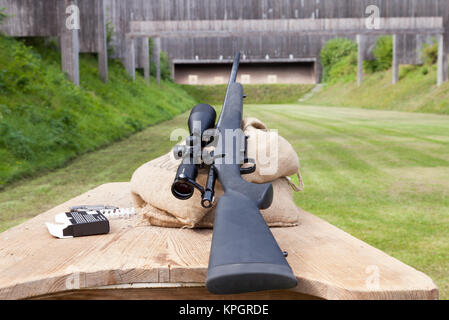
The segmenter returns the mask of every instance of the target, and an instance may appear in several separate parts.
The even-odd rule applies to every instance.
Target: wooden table
[[[49,234],[44,223],[53,221],[55,214],[66,211],[69,206],[85,204],[107,204],[130,208],[132,204],[128,183],[112,183],[103,185],[54,208],[18,226],[0,234],[0,299],[25,299],[29,298],[74,299],[86,298],[93,299],[260,299],[438,299],[438,288],[428,276],[374,248],[311,214],[300,210],[300,226],[292,228],[272,228],[273,233],[281,248],[288,251],[288,260],[298,280],[298,285],[295,289],[236,295],[216,296],[207,292],[204,286],[207,269],[212,230],[173,229],[143,226],[135,226],[135,220],[111,220],[111,233],[106,235],[67,239],[56,239]]]

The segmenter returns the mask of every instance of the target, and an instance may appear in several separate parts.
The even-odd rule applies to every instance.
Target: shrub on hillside
[[[168,55],[164,52],[162,50],[160,59],[161,75],[161,79],[164,80],[170,81],[171,79],[171,66],[170,61]],[[154,77],[156,77],[156,66],[153,60],[153,51],[154,45],[152,39],[150,39],[149,46],[151,60],[150,63],[150,75]]]
[[[328,41],[322,49],[320,54],[321,62],[323,69],[323,81],[326,82],[336,81],[343,78],[353,77],[355,74],[357,62],[357,45],[355,42],[348,39],[343,39],[339,38]]]
[[[329,78],[330,82],[340,81],[345,82],[353,81],[356,79],[357,69],[357,52],[352,52],[347,56],[342,58],[330,68],[329,73]]]
[[[438,58],[438,44],[436,40],[434,39],[432,44],[424,44],[421,54],[421,59],[424,65],[432,65],[436,63]]]
[[[112,57],[114,54],[114,49],[112,45],[112,43],[115,31],[113,23],[109,20],[106,23],[106,33],[107,51],[108,57]]]
[[[109,82],[104,84],[98,77],[97,58],[91,54],[80,54],[81,86],[77,87],[67,79],[60,66],[60,53],[53,42],[35,38],[18,40],[0,35],[0,189],[7,183],[16,178],[60,166],[70,159],[84,152],[90,151],[127,136],[149,125],[168,119],[192,106],[196,102],[176,85],[164,82],[159,86],[150,86],[138,75],[135,82],[129,79],[120,61],[111,60],[109,66]]]
[[[0,8],[0,25],[7,17],[7,16],[5,12],[5,8]]]
[[[393,49],[393,45],[392,36],[382,36],[377,39],[375,49],[373,50],[373,54],[376,60],[364,61],[364,69],[368,72],[372,73],[375,72],[388,70],[392,65]]]

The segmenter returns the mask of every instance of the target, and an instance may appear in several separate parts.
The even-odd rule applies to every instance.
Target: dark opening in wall
[[[241,63],[240,66],[237,81],[243,84],[315,84],[315,69],[314,71],[315,62],[270,62],[268,63]],[[182,64],[175,64],[175,81],[179,84],[206,85],[227,84],[231,68],[231,64],[225,63],[184,63]]]

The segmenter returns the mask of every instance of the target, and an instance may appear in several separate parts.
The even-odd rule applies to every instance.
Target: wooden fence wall
[[[156,20],[189,20],[256,19],[357,18],[368,16],[365,11],[369,5],[375,5],[379,7],[381,17],[404,17],[443,16],[445,20],[445,40],[449,40],[449,0],[256,0],[173,0],[169,1],[161,0],[106,0],[108,18],[116,28],[117,34],[115,41],[117,48],[116,52],[119,57],[123,57],[126,52],[125,40],[123,35],[129,32],[129,21]],[[266,57],[288,58],[291,53],[299,56],[314,57],[321,48],[321,44],[327,40],[329,36],[315,37],[296,37],[279,35],[279,37],[247,37],[239,39],[162,39],[162,49],[170,54],[174,59],[193,59],[197,56],[201,59],[218,59],[221,55],[225,58],[231,58],[236,47],[241,48],[247,55],[254,59]],[[400,46],[404,48],[403,52],[414,52],[416,47],[410,50],[412,45],[408,40],[413,39],[412,35],[399,40]],[[449,46],[445,46],[445,52],[449,54]]]
[[[160,20],[202,20],[255,19],[358,18],[368,16],[365,9],[370,5],[376,5],[380,10],[380,17],[443,17],[445,29],[441,43],[444,54],[444,65],[447,70],[447,56],[449,52],[449,0],[444,0],[72,0],[80,7],[81,19],[81,27],[79,34],[79,52],[101,52],[101,58],[105,53],[105,35],[104,26],[107,20],[114,26],[115,35],[113,41],[115,56],[124,59],[128,50],[126,36],[129,31],[131,21]],[[296,58],[317,58],[321,48],[332,35],[305,35],[297,36],[281,35],[275,37],[262,35],[233,38],[205,38],[161,39],[162,50],[166,51],[172,59],[193,61],[197,59],[206,60],[231,59],[236,50],[243,50],[248,59],[262,59],[268,56],[274,59],[286,59],[292,55]],[[4,7],[10,16],[0,28],[4,32],[12,36],[61,36],[60,32],[65,14],[61,5],[66,0],[0,0],[0,8]],[[425,42],[431,42],[433,37],[426,35],[402,35],[397,37],[398,63],[420,63],[420,49]],[[375,37],[365,40],[369,45],[363,48],[363,58],[370,58]],[[141,46],[143,42],[137,40],[135,50],[138,54],[136,67],[142,67]],[[107,61],[99,62],[100,69],[107,69]],[[102,16],[103,9],[107,17]],[[350,34],[349,38],[354,39]]]

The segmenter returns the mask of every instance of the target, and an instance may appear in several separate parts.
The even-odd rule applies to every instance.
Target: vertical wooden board
[[[142,61],[141,61],[144,71],[144,77],[149,84],[150,80],[150,62],[149,43],[149,38],[143,38],[141,39],[142,43]]]
[[[105,0],[97,0],[96,3],[97,20],[96,27],[96,37],[98,57],[98,63],[100,79],[104,82],[108,82],[108,57],[107,42],[106,19],[106,13]]]
[[[161,78],[160,56],[161,54],[161,39],[159,38],[154,38],[153,41],[153,54],[154,60],[156,67],[156,78],[157,84],[160,84]]]
[[[151,1],[143,0],[105,0],[109,16],[114,25],[116,33],[114,57],[126,57],[126,46],[125,35],[128,30],[131,19],[155,20],[216,19],[238,19],[309,18],[313,16],[323,18],[337,18],[360,17],[365,16],[365,10],[368,5],[376,5],[380,8],[382,17],[415,16],[432,16],[441,15],[445,18],[444,52],[449,54],[449,1],[445,0],[307,0],[286,0],[282,1],[268,0],[229,0],[225,1],[215,0],[176,0],[172,1],[156,0]],[[0,6],[5,6],[8,12],[12,11],[12,16],[2,27],[8,34],[20,36],[39,36],[54,35],[58,32],[60,23],[55,19],[47,18],[55,11],[57,0],[0,0]],[[79,38],[81,52],[95,52],[99,45],[97,38],[90,36],[95,28],[96,22],[91,17],[95,10],[83,10],[84,6],[91,6],[98,0],[80,0],[80,9],[86,13],[81,15],[82,23]],[[218,42],[211,39],[202,39],[194,43],[200,47],[199,51],[216,58],[222,54],[216,50]],[[172,57],[180,59],[192,59],[191,41],[183,41],[184,46],[171,44],[166,47],[176,48],[176,53]],[[280,35],[284,40],[278,42],[283,46],[280,55],[285,57],[295,48],[290,45],[284,46],[287,36]],[[305,56],[311,56],[316,48],[306,51]],[[314,42],[311,40],[304,45],[311,48]],[[256,47],[246,50],[254,52],[258,51]],[[163,42],[162,50],[166,50],[165,43],[171,42]],[[404,50],[404,55],[414,51]],[[320,43],[325,37],[318,36]],[[242,39],[241,43],[248,41]],[[409,59],[408,55],[404,60]]]
[[[418,49],[418,45],[416,35],[412,34],[413,35],[402,35],[398,38],[399,40],[398,45],[400,48],[399,52],[401,53],[399,57],[399,64],[419,64],[420,59]]]
[[[437,73],[437,85],[439,86],[443,84],[444,82],[448,81],[448,57],[446,53],[444,51],[444,46],[445,38],[442,34],[438,36],[438,52]]]
[[[9,17],[4,22],[0,28],[0,30],[11,36],[23,37],[34,36],[58,36],[59,34],[58,8],[56,0],[0,0],[0,8],[4,8]],[[48,17],[52,17],[52,19],[48,19]]]
[[[376,35],[364,35],[363,57],[364,60],[374,60],[375,58],[373,52],[376,46],[377,40],[378,40],[378,36]]]
[[[398,35],[394,34],[396,35],[393,35],[393,47],[392,66],[392,83],[395,84],[399,81],[399,65],[398,46],[399,42],[398,39]]]
[[[248,1],[244,3],[232,1],[194,1],[193,0],[185,2],[185,10],[178,9],[180,5],[177,0],[175,7],[172,3],[165,3],[158,1],[152,4],[156,12],[164,12],[164,16],[168,12],[170,12],[170,19],[178,19],[193,18],[192,9],[205,7],[205,10],[197,10],[200,19],[220,19],[224,18],[228,19],[233,18],[241,13],[245,18],[266,18],[270,7],[275,11],[278,4],[271,1]],[[301,17],[301,15],[295,16],[295,12],[294,8],[302,8],[301,12],[306,12],[303,17],[309,17],[310,13],[316,12],[317,5],[322,17],[333,17],[341,15],[359,16],[363,14],[364,5],[369,3],[366,1],[335,1],[321,0],[318,5],[316,1],[299,0],[291,2],[291,17]],[[199,41],[203,47],[212,46],[209,39],[203,39]],[[250,10],[252,15],[245,15],[247,6],[251,6],[253,10]],[[192,56],[177,56],[177,58],[192,58]],[[379,3],[383,4],[385,2],[379,1],[372,1],[374,4]],[[284,4],[281,8],[288,7],[290,2]],[[362,4],[353,8],[356,3]],[[178,12],[184,11],[183,16]],[[237,13],[228,14],[236,10]],[[221,12],[224,17],[219,17]],[[209,52],[208,48],[204,49]],[[215,56],[220,56],[216,53]]]
[[[62,67],[63,72],[67,74],[69,78],[75,85],[79,86],[80,82],[79,65],[79,51],[78,30],[76,29],[71,30],[67,28],[65,19],[61,19],[60,22],[61,53]],[[77,5],[77,0],[65,0],[60,2],[61,12],[65,13],[65,8],[71,5]]]
[[[417,64],[421,64],[423,63],[421,55],[425,45],[432,45],[436,40],[437,42],[437,37],[434,35],[421,34],[417,34],[416,37],[416,42],[417,60]]]
[[[99,8],[98,3],[99,0],[78,0],[78,5],[80,12],[80,25],[81,27],[79,31],[80,48],[80,52],[97,52],[99,46],[97,36],[97,22],[100,12],[98,12]]]
[[[130,37],[126,39],[127,47],[127,53],[126,57],[125,62],[127,73],[132,79],[134,82],[135,78],[135,71],[136,67],[135,60],[136,60],[135,53],[135,39]]]
[[[143,61],[144,57],[143,48],[143,41],[141,41],[145,38],[140,38],[140,37],[135,39],[135,44],[134,42],[135,48],[135,64],[136,69],[142,69],[143,67]]]
[[[357,38],[358,56],[358,61],[357,76],[357,80],[358,86],[360,86],[362,82],[363,78],[363,47],[363,36],[358,34],[356,40]]]

